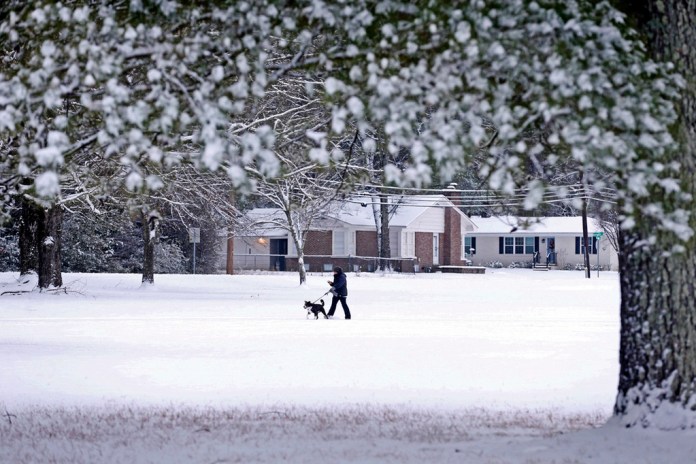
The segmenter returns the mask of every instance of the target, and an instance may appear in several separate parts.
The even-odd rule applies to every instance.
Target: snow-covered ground
[[[611,415],[618,375],[618,278],[613,272],[586,280],[581,272],[540,272],[502,269],[479,275],[349,275],[349,302],[354,319],[344,322],[340,306],[335,320],[307,320],[301,302],[318,298],[328,288],[326,275],[310,275],[307,286],[298,286],[297,275],[157,276],[155,287],[141,288],[138,275],[65,274],[69,294],[4,294],[0,300],[0,462],[279,462],[506,462],[651,463],[696,462],[696,434],[689,432],[626,431],[614,424],[595,429]],[[32,286],[16,282],[17,274],[0,274],[0,293]]]

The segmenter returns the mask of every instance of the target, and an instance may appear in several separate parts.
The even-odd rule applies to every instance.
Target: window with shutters
[[[464,256],[466,257],[470,257],[474,254],[476,253],[476,237],[466,236],[464,238]]]
[[[502,254],[519,255],[530,254],[534,254],[538,247],[538,237],[500,237],[499,253]]]
[[[585,251],[584,241],[582,236],[578,236],[580,237],[575,237],[575,254],[584,255]],[[589,244],[588,250],[588,254],[597,254],[597,239],[594,237],[588,237]]]
[[[525,237],[525,254],[534,254],[536,251],[535,242],[535,238],[533,237]]]

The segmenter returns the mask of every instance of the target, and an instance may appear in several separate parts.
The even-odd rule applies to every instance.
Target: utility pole
[[[588,236],[587,213],[587,199],[583,196],[582,207],[582,221],[583,233],[584,253],[585,273],[585,277],[589,279],[591,276],[590,262],[589,255],[589,240]]]

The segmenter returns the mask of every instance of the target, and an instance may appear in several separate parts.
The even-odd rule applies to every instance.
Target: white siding
[[[257,237],[234,237],[234,255],[233,266],[235,270],[267,270],[272,268],[271,260],[270,256],[258,256],[261,255],[269,255],[270,251],[270,239]]]
[[[234,254],[270,254],[270,239],[266,238],[252,237],[234,237]]]
[[[438,207],[432,207],[430,208],[425,208],[422,214],[415,219],[408,227],[409,231],[440,233],[444,233],[444,215],[445,209]]]

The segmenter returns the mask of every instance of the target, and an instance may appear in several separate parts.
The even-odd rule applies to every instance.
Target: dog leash
[[[329,294],[332,291],[330,290],[328,291],[319,297],[319,298],[312,302],[312,304],[313,304],[320,300],[325,296]]]

